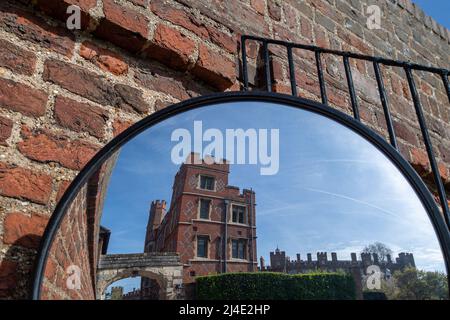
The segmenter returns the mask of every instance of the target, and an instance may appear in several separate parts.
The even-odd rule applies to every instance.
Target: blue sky
[[[356,134],[333,121],[313,113],[288,107],[280,108],[267,103],[248,102],[237,105],[230,104],[198,109],[181,114],[145,131],[122,148],[108,190],[101,224],[112,230],[108,253],[142,252],[149,207],[152,200],[161,199],[170,200],[173,178],[179,166],[172,163],[170,156],[172,147],[177,143],[171,141],[171,132],[177,128],[185,128],[192,131],[194,120],[202,120],[204,129],[211,128],[280,129],[280,167],[277,175],[261,176],[259,165],[231,165],[230,184],[243,188],[252,188],[256,193],[257,247],[259,256],[264,256],[268,262],[269,253],[278,246],[294,259],[296,253],[300,253],[303,260],[310,251],[314,258],[317,251],[337,252],[339,259],[350,259],[350,252],[359,253],[365,245],[378,241],[385,243],[397,254],[402,251],[413,252],[418,266],[430,270],[444,270],[442,257],[436,237],[425,211],[414,192],[396,168],[374,147]],[[130,288],[138,286],[138,279],[126,283]]]
[[[427,15],[431,16],[435,20],[450,30],[450,19],[449,15],[450,9],[450,1],[446,0],[411,0],[415,3],[421,7]]]

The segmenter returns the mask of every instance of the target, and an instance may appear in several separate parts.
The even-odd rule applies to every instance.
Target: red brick
[[[13,123],[13,121],[7,118],[1,117],[0,118],[0,145],[4,145],[5,146],[7,145],[6,141],[11,135]]]
[[[88,11],[96,6],[96,0],[35,0],[36,6],[46,14],[46,15],[54,17],[65,22],[70,15],[67,12],[67,8],[71,5],[77,5],[81,10],[81,29],[84,30],[88,28],[93,19],[92,20]]]
[[[302,36],[307,39],[313,39],[312,25],[310,21],[307,19],[303,17],[301,17],[300,20],[300,31]]]
[[[60,6],[64,8],[64,10],[70,5],[74,5],[79,6],[81,10],[86,12],[95,7],[98,1],[94,0],[43,0],[45,1],[40,0],[39,2],[38,0],[41,10],[42,10],[46,12],[45,8],[49,8],[57,6]]]
[[[7,244],[12,244],[29,248],[37,248],[48,221],[48,217],[39,214],[33,213],[29,216],[17,212],[7,213],[4,223],[4,230],[3,241]]]
[[[156,111],[158,111],[164,108],[169,105],[170,105],[170,103],[166,101],[160,100],[162,99],[157,99],[155,102],[154,106]]]
[[[441,162],[438,163],[438,168],[440,176],[444,183],[448,178],[449,176],[449,172],[447,167],[445,163]]]
[[[98,147],[86,142],[78,140],[70,140],[69,138],[62,135],[56,135],[46,132],[31,132],[25,127],[22,132],[23,136],[23,141],[18,143],[18,148],[21,153],[33,160],[41,162],[56,162],[67,168],[75,170],[81,170],[84,166],[95,154],[98,150]]]
[[[86,70],[80,67],[60,61],[51,59],[46,61],[44,66],[43,79],[57,84],[71,92],[77,94],[100,104],[113,104],[114,98],[114,87],[103,77]]]
[[[117,119],[113,122],[113,132],[114,136],[116,136],[118,135],[133,124],[133,122],[132,121]]]
[[[115,99],[113,105],[118,107],[128,112],[135,111],[139,113],[143,113],[148,111],[148,105],[143,98],[143,94],[142,90],[127,85],[121,84],[117,84],[114,86],[115,94]]]
[[[244,34],[256,34],[262,36],[269,36],[269,27],[267,22],[265,21],[264,16],[256,12],[252,7],[248,5],[248,2],[238,1],[229,2],[229,1],[192,0],[191,0],[182,0],[182,3],[192,8],[197,9],[204,15],[223,25],[235,33]]]
[[[4,3],[0,5],[0,25],[3,30],[13,33],[21,39],[31,42],[56,52],[71,57],[74,47],[74,36],[64,28],[51,26],[42,19],[35,16],[33,14],[17,8],[8,3]]]
[[[147,111],[147,105],[142,97],[142,90],[131,87],[127,85],[119,84],[114,85],[104,77],[91,72],[78,66],[60,61],[51,59],[45,62],[43,76],[44,80],[57,84],[71,92],[77,94],[100,104],[116,106],[128,111],[134,110],[141,113]]]
[[[431,96],[433,95],[433,90],[431,86],[427,83],[425,81],[421,81],[421,89],[426,95]]]
[[[86,103],[81,103],[65,97],[58,96],[55,101],[54,112],[56,121],[62,126],[78,132],[82,132],[85,131],[98,138],[104,137],[104,129],[106,125],[108,117],[107,112],[100,108]]]
[[[123,6],[117,3],[113,0],[103,0],[103,9],[106,19],[119,26],[125,29],[138,34],[144,38],[146,38],[148,34],[148,19],[136,10]]]
[[[264,15],[265,11],[265,1],[263,0],[251,0],[250,3],[252,8],[256,10],[255,11],[262,15]]]
[[[9,197],[29,200],[41,204],[47,204],[52,190],[52,178],[44,173],[36,172],[24,168],[9,166],[3,163],[0,163],[0,194]]]
[[[236,37],[232,35],[231,36],[213,27],[207,26],[208,31],[209,33],[209,37],[212,42],[221,47],[227,51],[233,54],[237,52],[237,46]]]
[[[297,18],[297,11],[288,5],[284,4],[284,8],[283,10],[285,15],[285,19],[289,27],[294,29],[297,27],[298,23]]]
[[[372,49],[359,38],[348,31],[338,27],[337,29],[337,33],[338,37],[342,39],[347,45],[349,45],[360,52],[360,53],[367,54],[372,54]]]
[[[395,132],[397,137],[398,137],[413,145],[417,145],[418,143],[416,129],[411,127],[411,126],[402,122],[398,121],[394,121],[393,123]]]
[[[32,116],[36,117],[44,115],[48,96],[44,91],[32,88],[26,85],[7,79],[0,79],[0,106],[11,110],[16,111],[28,116]]]
[[[191,97],[189,96],[188,90],[182,80],[174,78],[159,75],[148,72],[144,72],[139,70],[135,74],[135,78],[137,82],[151,90],[166,93],[180,100],[185,100]]]
[[[11,70],[16,73],[27,75],[32,75],[35,68],[36,58],[34,54],[15,45],[0,38],[0,66],[7,68]]]
[[[128,71],[128,66],[121,56],[109,50],[98,47],[90,42],[86,41],[81,44],[80,49],[80,55],[84,58],[88,60],[97,65],[101,69],[112,73],[116,75],[125,75]]]
[[[279,83],[275,83],[272,85],[272,89],[274,92],[286,94],[290,94],[292,93],[291,88],[289,85]]]
[[[185,35],[174,29],[162,24],[158,24],[156,28],[152,45],[146,50],[147,55],[151,58],[159,61],[173,68],[178,69],[185,70],[189,63],[189,58],[193,53],[195,49],[195,43]]]
[[[138,6],[140,6],[145,7],[146,5],[146,0],[130,0],[132,3]]]
[[[420,175],[424,176],[423,175],[427,174],[430,170],[428,157],[426,152],[421,149],[417,148],[411,148],[410,153],[411,151],[411,158],[412,162],[411,164],[419,174]]]
[[[209,40],[232,53],[236,52],[236,42],[234,38],[221,31],[216,27],[206,24],[197,18],[192,14],[184,10],[176,8],[167,3],[161,1],[151,2],[151,10],[162,19],[169,21],[174,24],[182,27],[194,33],[205,40]]]
[[[323,28],[317,27],[315,29],[315,45],[321,47],[325,48],[329,48],[330,47],[330,43],[326,32]]]
[[[176,8],[167,3],[160,1],[152,1],[150,6],[153,13],[162,19],[169,21],[174,24],[182,27],[194,33],[203,38],[207,38],[209,34],[205,26],[202,22],[195,18],[195,16],[189,13],[184,10]]]
[[[267,0],[268,4],[268,10],[269,16],[273,19],[277,21],[280,21],[281,19],[281,9],[280,4],[273,0]]]
[[[270,63],[271,75],[273,80],[276,81],[281,82],[284,80],[283,71],[284,68],[280,61],[275,59],[271,59]]]
[[[192,73],[209,84],[221,90],[223,90],[231,86],[236,79],[235,70],[235,63],[221,55],[212,51],[202,44],[199,48],[199,56],[195,66],[192,70]]]
[[[103,0],[103,9],[105,16],[101,21],[94,33],[100,37],[104,38],[117,45],[133,52],[139,51],[144,45],[148,36],[148,25],[149,21],[146,17],[136,10],[128,7],[122,6],[112,0]]]
[[[48,257],[46,263],[45,267],[45,271],[44,275],[45,277],[48,281],[52,282],[55,280],[57,268],[57,265],[52,257]]]
[[[71,181],[64,180],[62,181],[61,181],[58,187],[58,193],[57,191],[56,201],[59,202],[61,198],[64,194],[71,182]]]

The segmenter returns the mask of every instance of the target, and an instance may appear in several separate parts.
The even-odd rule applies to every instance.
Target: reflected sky
[[[193,120],[202,120],[204,129],[211,128],[280,129],[280,164],[278,174],[271,176],[261,176],[259,165],[230,165],[230,185],[254,190],[256,194],[257,247],[258,255],[269,261],[269,252],[274,250],[277,246],[294,259],[296,253],[300,253],[304,261],[309,251],[314,257],[317,251],[337,252],[338,259],[350,260],[350,252],[360,253],[364,246],[379,241],[388,245],[394,252],[394,258],[400,251],[413,252],[417,267],[427,270],[444,270],[444,263],[437,239],[428,217],[415,193],[394,165],[372,145],[350,130],[331,120],[313,113],[289,107],[280,108],[269,103],[247,102],[236,104],[225,104],[193,110],[171,118],[141,134],[123,147],[112,175],[105,203],[102,224],[112,231],[108,253],[142,252],[149,209],[152,200],[163,199],[170,203],[173,179],[180,166],[171,163],[171,149],[176,143],[171,141],[171,132],[178,127],[193,130]]]

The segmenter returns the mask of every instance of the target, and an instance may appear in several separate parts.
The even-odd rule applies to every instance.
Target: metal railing
[[[394,60],[385,58],[323,48],[311,45],[301,44],[247,35],[242,35],[241,40],[242,70],[242,74],[244,86],[244,91],[249,91],[248,68],[246,45],[246,41],[255,41],[262,44],[262,54],[264,71],[265,87],[268,92],[272,92],[272,81],[270,69],[270,64],[269,45],[275,45],[285,47],[287,55],[289,72],[289,77],[292,95],[297,96],[297,84],[295,76],[295,66],[292,49],[300,49],[314,52],[320,91],[321,100],[324,105],[328,105],[328,99],[322,64],[322,54],[329,54],[342,57],[342,62],[344,66],[348,90],[350,98],[353,116],[357,121],[361,121],[360,118],[359,108],[355,91],[349,59],[354,59],[372,62],[381,103],[387,127],[390,144],[398,151],[397,140],[390,111],[388,98],[380,69],[380,65],[404,68],[421,132],[427,153],[434,181],[436,185],[440,203],[447,226],[450,230],[450,212],[443,183],[441,179],[433,148],[413,74],[413,71],[421,71],[428,72],[439,75],[444,85],[447,96],[450,104],[450,88],[448,78],[450,72],[446,69],[426,66],[405,61]]]

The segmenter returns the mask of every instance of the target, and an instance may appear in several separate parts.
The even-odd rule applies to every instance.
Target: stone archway
[[[158,284],[160,288],[158,297],[162,300],[174,300],[182,295],[181,289],[182,279],[182,266],[178,254],[168,253],[141,253],[139,254],[119,254],[105,255],[101,256],[97,270],[96,285],[96,299],[104,299],[106,288],[111,284],[121,279],[139,276],[149,278],[155,280]]]

